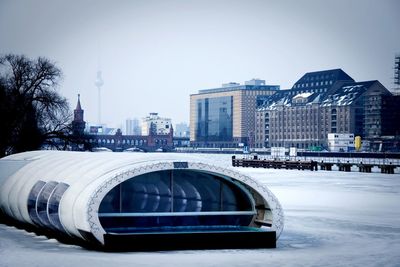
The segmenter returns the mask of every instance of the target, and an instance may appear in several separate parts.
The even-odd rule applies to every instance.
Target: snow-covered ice
[[[43,237],[35,238],[30,233],[0,224],[0,266],[97,266],[202,266],[356,266],[400,266],[400,174],[361,173],[355,172],[347,173],[336,171],[309,171],[236,168],[266,185],[279,198],[285,213],[285,227],[275,249],[235,250],[214,250],[151,252],[106,253],[86,250],[78,246],[63,244]],[[215,156],[217,160],[230,164],[229,156]]]

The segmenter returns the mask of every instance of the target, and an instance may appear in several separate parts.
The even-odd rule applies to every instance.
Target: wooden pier
[[[343,161],[339,160],[335,161],[337,162],[320,160],[320,161],[314,159],[309,161],[305,160],[289,160],[266,158],[261,158],[257,155],[253,155],[242,158],[236,158],[236,156],[232,156],[232,167],[270,168],[277,169],[305,170],[318,171],[318,165],[320,170],[331,171],[333,166],[336,165],[339,171],[347,172],[351,172],[353,166],[358,167],[359,172],[371,173],[373,168],[376,167],[380,168],[381,173],[394,174],[397,167],[400,167],[400,165],[389,162],[385,164],[378,162],[374,163],[368,162],[357,162],[354,160],[349,160]]]
[[[256,155],[250,159],[243,158],[239,159],[232,155],[232,166],[237,167],[244,167],[263,168],[286,169],[309,170],[313,171],[317,171],[318,169],[317,167],[318,165],[316,161],[298,161],[278,160],[258,159]]]

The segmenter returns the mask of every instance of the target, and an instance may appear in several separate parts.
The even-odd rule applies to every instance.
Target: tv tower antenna
[[[97,70],[97,77],[95,83],[96,88],[97,86],[98,92],[98,123],[100,126],[101,122],[101,88],[104,84],[102,77],[102,73],[100,69],[98,72]]]

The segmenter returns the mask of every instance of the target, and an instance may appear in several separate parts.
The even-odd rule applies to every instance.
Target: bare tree
[[[3,129],[0,132],[0,156],[4,155],[28,150],[37,149],[44,145],[60,145],[60,140],[65,140],[69,139],[71,114],[67,100],[56,91],[58,84],[62,77],[62,72],[54,63],[47,59],[42,57],[32,60],[22,55],[14,55],[10,54],[0,57],[0,113],[3,117],[2,122]]]

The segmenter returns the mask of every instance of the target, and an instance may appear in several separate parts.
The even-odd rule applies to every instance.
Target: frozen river
[[[0,266],[94,266],[98,267],[105,266],[217,266],[400,266],[400,174],[361,173],[355,172],[347,173],[335,171],[331,172],[323,171],[314,172],[308,171],[236,168],[268,186],[281,202],[285,213],[285,227],[275,249],[239,250],[215,250],[117,253],[106,253],[86,250],[77,246],[68,245],[12,227],[0,224]],[[217,160],[229,164],[229,156],[215,156]]]

